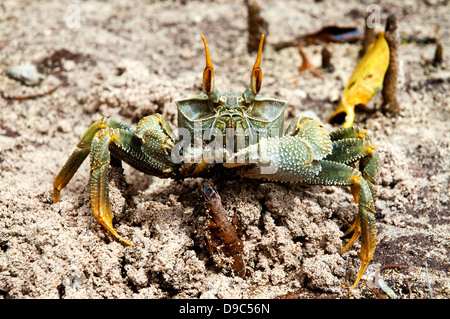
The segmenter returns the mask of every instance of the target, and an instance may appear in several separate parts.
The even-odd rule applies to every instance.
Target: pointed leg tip
[[[124,243],[129,246],[134,247],[135,247],[134,244],[121,237],[119,239]]]
[[[119,240],[125,244],[129,246],[134,247],[134,245],[130,242],[128,241],[120,235],[114,230],[112,230],[111,233]]]
[[[355,289],[359,282],[359,280],[358,278],[350,288],[350,290],[351,290]]]
[[[134,247],[134,244],[133,244],[117,233],[114,229],[110,228],[107,229],[111,232],[109,233],[111,233],[120,241],[125,244],[129,246]]]
[[[364,274],[366,270],[369,263],[369,261],[362,261],[361,264],[360,270],[356,279],[354,283],[351,287],[350,290],[355,289],[358,284],[360,280]]]
[[[101,222],[106,229],[120,241],[125,244],[129,246],[134,247],[134,246],[135,245],[128,241],[124,238],[118,233],[115,230],[112,226],[111,222],[107,222],[105,223]]]
[[[60,190],[58,188],[54,188],[53,193],[53,203],[56,204],[59,200],[60,194]]]

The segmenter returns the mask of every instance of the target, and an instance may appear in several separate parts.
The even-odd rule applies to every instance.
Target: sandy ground
[[[446,58],[450,51],[449,22],[450,8],[447,1],[386,1],[380,2],[382,26],[388,14],[395,13],[399,21],[400,34],[405,40],[401,46],[403,85],[399,94],[401,113],[396,118],[379,113],[381,99],[378,94],[367,106],[371,113],[357,112],[356,124],[366,128],[377,145],[382,158],[380,194],[377,204],[378,245],[374,258],[360,284],[348,293],[359,268],[359,241],[347,252],[341,254],[343,232],[353,223],[357,210],[348,188],[292,185],[223,179],[217,185],[230,218],[235,218],[244,243],[244,259],[251,272],[249,279],[234,278],[211,262],[198,224],[199,178],[178,182],[147,177],[124,164],[124,175],[114,169],[110,185],[115,229],[136,245],[130,248],[117,241],[98,224],[91,212],[89,196],[89,164],[85,162],[62,194],[60,203],[52,204],[52,181],[91,122],[107,115],[133,126],[143,116],[160,111],[174,126],[176,122],[175,100],[200,94],[204,55],[200,34],[204,34],[208,40],[219,90],[243,91],[247,86],[255,55],[247,53],[247,14],[242,1],[147,1],[134,4],[120,1],[2,1],[0,5],[0,70],[23,63],[43,64],[46,77],[39,86],[27,87],[1,73],[0,88],[6,96],[34,95],[45,92],[63,82],[67,84],[48,95],[25,101],[0,99],[0,298],[276,298],[283,295],[302,298],[378,298],[366,285],[383,266],[402,265],[408,268],[383,270],[381,277],[399,298],[450,298],[450,221],[449,204],[450,124],[449,89],[450,77],[448,57],[440,67],[431,66],[436,44],[425,44],[422,40],[433,36],[438,24]],[[300,112],[313,111],[324,123],[336,107],[341,93],[356,64],[360,44],[328,44],[335,70],[320,77],[298,72],[301,60],[296,47],[275,51],[273,45],[331,24],[363,28],[367,5],[356,1],[262,1],[262,16],[270,23],[262,64],[264,72],[262,95],[288,100],[286,123]],[[320,66],[322,44],[304,47],[315,66]],[[80,12],[79,29],[73,15]],[[340,126],[325,125],[332,131]]]

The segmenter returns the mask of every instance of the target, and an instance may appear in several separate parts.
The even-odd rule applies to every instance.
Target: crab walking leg
[[[364,273],[374,254],[376,246],[376,231],[375,208],[375,202],[372,196],[372,191],[367,182],[363,177],[357,183],[359,190],[359,198],[358,205],[359,213],[354,223],[346,233],[347,234],[353,231],[353,235],[352,237],[342,250],[343,251],[349,248],[356,239],[361,236],[361,252],[360,250],[361,266],[358,275],[351,289],[355,288]]]
[[[326,133],[319,123],[309,118],[300,115],[293,120],[286,131],[286,136],[297,136],[308,141],[312,146],[316,145],[316,149],[322,150],[322,153],[316,151],[314,155],[329,153],[325,159],[345,164],[350,164],[359,160],[364,179],[368,182],[371,189],[374,201],[376,200],[379,175],[379,157],[377,149],[370,137],[365,130],[359,127],[353,127],[345,128],[329,133],[329,138],[332,145],[328,145],[325,136],[328,137],[328,133]]]
[[[374,149],[369,153],[369,156],[362,158],[360,162],[362,168],[363,178],[367,181],[369,186],[372,193],[373,201],[375,205],[378,194],[378,188],[379,178],[380,170],[379,172],[380,162],[378,150]]]
[[[348,128],[344,128],[330,133],[330,137],[332,141],[333,147],[332,153],[325,158],[325,159],[347,164],[360,160],[360,169],[363,173],[363,177],[368,183],[371,190],[374,203],[376,202],[378,185],[380,160],[377,148],[373,143],[370,137],[365,130],[358,127],[352,127]],[[354,201],[358,201],[356,197]]]
[[[345,235],[353,232],[352,237],[347,244],[343,247],[342,251],[346,250],[353,244],[355,240],[361,237],[361,249],[360,253],[361,263],[361,267],[352,289],[355,287],[361,278],[374,254],[376,246],[376,231],[375,208],[375,203],[369,183],[363,177],[360,172],[348,166],[339,163],[323,160],[321,163],[322,169],[318,176],[306,182],[312,184],[339,185],[347,185],[351,186],[353,195],[358,205],[358,215],[355,221]]]
[[[60,192],[68,183],[89,154],[91,147],[91,143],[95,135],[98,131],[108,127],[111,128],[120,128],[132,131],[133,129],[123,124],[109,118],[105,118],[99,120],[92,124],[90,128],[84,133],[77,146],[56,177],[53,184],[54,189],[53,192],[53,203],[58,203]]]
[[[354,232],[353,236],[343,250],[347,249],[355,240],[361,237],[361,267],[357,278],[352,288],[358,283],[374,254],[376,243],[375,204],[370,185],[361,172],[341,162],[317,158],[318,149],[306,139],[295,135],[288,135],[281,137],[262,138],[259,143],[250,146],[241,150],[234,155],[236,159],[243,156],[246,160],[245,164],[228,161],[224,166],[229,167],[238,167],[240,175],[251,178],[265,179],[270,181],[297,182],[314,185],[347,185],[351,187],[355,200],[358,204],[359,215],[350,230]],[[369,161],[366,167],[377,166]],[[362,146],[357,143],[353,146],[357,149]],[[331,152],[330,158],[335,153]]]
[[[61,190],[66,186],[73,176],[78,169],[89,154],[90,150],[90,145],[86,146],[82,145],[79,143],[63,167],[55,179],[53,185],[53,203],[57,203],[59,200]]]
[[[107,118],[95,122],[83,136],[76,149],[72,154],[55,179],[54,184],[54,203],[58,200],[60,191],[70,180],[86,157],[90,153],[90,190],[92,210],[96,219],[117,238],[127,244],[132,245],[120,236],[113,228],[112,224],[113,214],[109,201],[108,178],[109,167],[112,158],[124,161],[138,170],[147,174],[162,177],[174,177],[177,165],[170,160],[170,154],[174,144],[172,131],[166,120],[159,113],[144,118],[138,123],[137,131],[128,126]]]
[[[377,190],[379,174],[379,157],[377,149],[370,137],[364,129],[357,127],[348,127],[330,133],[329,136],[332,144],[331,153],[324,158],[327,160],[348,165],[359,160],[363,178],[363,183],[367,183],[372,195],[372,200],[375,206],[377,194]],[[311,124],[312,120],[302,116],[297,116],[291,123],[286,131],[286,135],[293,136],[298,136],[303,138],[307,137],[309,128],[306,126],[319,125],[317,124]],[[346,235],[354,231],[354,235],[347,245],[345,246],[343,250],[347,249],[358,237],[360,233],[360,218],[358,217],[355,222],[345,234]],[[356,203],[359,203],[360,187],[359,183],[352,184],[352,192]],[[317,134],[313,138],[314,141],[319,141]],[[315,129],[313,132],[321,132]]]
[[[143,136],[148,138],[145,144],[141,144],[142,139],[136,134],[134,132],[122,129],[108,128],[97,132],[92,140],[90,152],[91,159],[90,163],[91,169],[90,190],[92,210],[95,218],[110,232],[117,238],[127,244],[132,245],[118,234],[114,229],[112,225],[113,213],[111,209],[109,198],[108,179],[109,166],[111,161],[111,155],[115,155],[140,171],[153,175],[164,176],[165,173],[169,174],[172,168],[171,163],[168,158],[168,152],[170,152],[172,143],[170,137],[162,131],[158,129],[158,126],[147,127]]]
[[[345,236],[353,231],[353,236],[341,251],[347,250],[360,235],[362,243],[361,248],[361,253],[362,265],[356,281],[352,288],[354,288],[363,274],[374,252],[376,243],[375,208],[379,175],[379,167],[380,163],[379,156],[376,146],[372,142],[366,131],[358,127],[342,128],[329,134],[332,141],[333,147],[332,153],[325,158],[328,160],[335,161],[340,163],[349,164],[359,160],[363,178],[359,182],[352,185],[352,192],[355,199],[355,202],[359,204],[359,214],[352,226],[345,232]]]
[[[117,238],[129,245],[133,245],[121,237],[113,228],[112,223],[113,215],[109,200],[108,177],[110,158],[109,144],[118,137],[111,130],[103,136],[96,134],[91,145],[91,157],[90,186],[91,204],[94,216],[103,226]]]

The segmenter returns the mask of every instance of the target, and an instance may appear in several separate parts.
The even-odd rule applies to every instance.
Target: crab
[[[284,132],[284,111],[287,101],[264,97],[259,94],[262,82],[261,55],[264,36],[262,34],[256,59],[251,73],[249,86],[243,93],[229,92],[219,92],[215,86],[213,65],[205,38],[201,35],[205,50],[206,66],[203,72],[203,95],[176,101],[178,109],[178,134],[174,133],[167,120],[160,114],[149,115],[139,120],[136,129],[110,118],[103,118],[92,124],[84,134],[74,150],[54,180],[53,201],[58,202],[61,190],[66,186],[85,159],[90,155],[90,196],[93,215],[108,231],[125,244],[132,245],[129,241],[117,233],[112,225],[113,215],[109,199],[108,174],[110,165],[123,161],[141,172],[162,178],[182,179],[207,176],[210,171],[219,167],[228,174],[274,182],[287,182],[314,185],[334,185],[349,186],[355,202],[358,206],[358,214],[354,222],[344,235],[353,234],[341,251],[345,251],[361,236],[361,267],[352,288],[358,284],[375,252],[376,236],[375,209],[379,170],[379,156],[376,148],[366,130],[358,127],[343,128],[329,133],[319,121],[302,115],[296,116]]]

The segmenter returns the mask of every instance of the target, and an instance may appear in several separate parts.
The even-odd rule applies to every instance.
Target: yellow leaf
[[[340,102],[337,108],[328,121],[332,123],[336,116],[345,113],[346,117],[343,127],[349,127],[353,125],[354,117],[354,109],[357,104],[367,104],[382,86],[384,77],[389,64],[389,48],[384,36],[384,32],[380,32],[377,40],[367,51],[357,66],[344,89]]]

